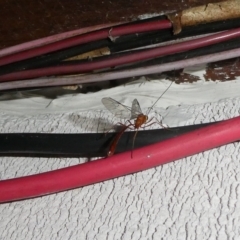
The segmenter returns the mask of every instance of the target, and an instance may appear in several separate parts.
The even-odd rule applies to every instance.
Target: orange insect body
[[[124,125],[121,131],[117,134],[112,143],[110,146],[108,153],[107,151],[107,156],[112,156],[114,153],[118,142],[121,137],[126,130],[130,125]]]
[[[128,125],[124,124],[120,124],[124,126],[123,127],[121,131],[117,133],[116,137],[115,137],[110,146],[109,150],[107,154],[108,156],[112,156],[114,153],[118,142],[121,137],[125,131],[126,130],[131,127],[136,131],[133,138],[133,144],[132,149],[134,148],[134,144],[136,136],[140,127],[144,126],[146,127],[151,125],[155,123],[155,122],[151,123],[152,119],[148,121],[148,115],[150,111],[157,102],[169,88],[173,82],[171,82],[171,83],[168,87],[155,102],[149,110],[147,115],[143,114],[137,99],[134,99],[132,103],[132,107],[130,108],[111,98],[103,98],[102,101],[103,105],[113,114],[118,118],[127,119]],[[134,118],[134,123],[133,123],[129,120],[133,120]],[[162,127],[161,123],[159,123]],[[147,125],[148,122],[149,124]]]
[[[102,101],[103,105],[111,112],[117,117],[125,119],[127,119],[128,125],[124,124],[120,124],[124,126],[123,127],[122,130],[118,133],[112,142],[110,146],[110,148],[107,154],[109,156],[113,155],[115,151],[116,147],[117,144],[122,135],[125,131],[127,129],[131,127],[135,129],[137,134],[139,128],[148,121],[148,117],[142,113],[142,111],[138,102],[135,98],[132,103],[132,107],[130,108],[122,104],[111,98],[103,98]],[[136,135],[135,133],[133,141],[133,147]],[[134,124],[130,121],[131,120],[135,119]]]
[[[139,114],[136,119],[135,122],[134,126],[136,130],[137,129],[138,129],[144,124],[148,121],[148,116],[147,116],[143,114]]]
[[[127,129],[131,126],[135,126],[133,127],[138,130],[142,125],[147,123],[148,119],[148,116],[147,116],[143,114],[139,114],[136,119],[133,125],[131,122],[129,125],[123,125],[123,127],[121,131],[117,134],[112,143],[110,146],[109,150],[107,154],[108,156],[112,156],[114,153],[118,142],[121,137],[126,130]],[[135,135],[134,138],[135,140]]]

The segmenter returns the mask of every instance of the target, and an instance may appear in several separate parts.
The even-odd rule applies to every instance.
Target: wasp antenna
[[[157,98],[159,99],[157,99],[149,110],[147,114],[145,115],[148,115],[153,108],[162,96],[166,93],[173,83],[175,81],[171,81],[171,82],[167,88],[168,89],[164,89],[166,90],[160,95],[161,96]]]

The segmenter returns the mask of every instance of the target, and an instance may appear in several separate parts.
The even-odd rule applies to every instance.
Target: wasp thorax
[[[139,114],[136,120],[135,121],[135,128],[139,128],[140,127],[147,122],[148,118],[147,116],[143,114]]]

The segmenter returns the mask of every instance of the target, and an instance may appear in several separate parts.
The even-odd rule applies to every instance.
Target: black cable
[[[224,42],[218,43],[210,46],[204,47],[199,48],[187,51],[161,57],[136,63],[130,64],[123,66],[116,67],[115,71],[121,70],[125,70],[134,68],[145,67],[150,66],[156,64],[162,64],[169,63],[185,59],[188,59],[200,56],[202,56],[215,53],[219,53],[223,51],[226,51],[234,49],[240,47],[240,37],[235,39]],[[107,72],[106,70],[104,71],[100,71],[103,72]],[[115,70],[110,71],[113,72]]]
[[[213,33],[219,31],[221,31],[240,26],[239,19],[230,19],[230,20],[198,25],[184,28],[181,33],[177,35],[173,35],[171,29],[167,29],[159,31],[155,31],[150,33],[145,33],[122,36],[116,39],[114,43],[107,39],[93,42],[73,47],[58,51],[45,55],[10,64],[0,67],[0,74],[6,74],[14,71],[30,69],[48,66],[57,65],[61,61],[68,58],[97,49],[104,47],[108,47],[113,54],[120,51],[124,51],[129,49],[141,47],[166,41],[175,40],[181,38],[194,36],[202,34]]]
[[[96,41],[86,44],[84,44],[76,46],[62,50],[56,52],[25,60],[9,64],[2,67],[0,67],[0,73],[1,75],[17,71],[30,69],[43,67],[47,66],[51,66],[53,63],[57,63],[62,60],[91,51],[97,49],[99,49],[108,45],[109,44],[109,40],[105,39],[103,40]]]
[[[103,39],[105,40],[100,40],[85,44],[79,45],[61,50],[57,51],[44,55],[9,64],[0,67],[0,73],[1,75],[9,73],[16,71],[26,70],[31,69],[44,67],[57,65],[61,63],[64,64],[71,64],[72,61],[61,62],[63,60],[88,52],[105,47],[109,47],[114,45],[117,44],[112,42],[108,39]],[[128,35],[121,37],[121,41],[119,39],[118,42],[126,42],[134,41],[138,42],[138,40],[143,35],[140,34],[136,35]],[[153,33],[149,33],[149,38],[153,37],[157,34],[154,31]],[[88,60],[82,60],[82,62],[86,61]]]
[[[28,69],[39,68],[47,66],[51,66],[53,64],[58,62],[69,58],[75,56],[104,47],[114,44],[110,39],[102,39],[104,40],[99,40],[91,42],[86,44],[82,44],[72,47],[67,48],[60,50],[47,54],[32,58],[13,63],[5,65],[2,67],[0,67],[0,74],[5,74],[10,73],[14,71],[26,70]],[[127,42],[131,40],[133,38],[138,38],[142,36],[143,35],[147,35],[144,33],[140,33],[142,34],[137,34],[125,35],[118,38],[118,42]],[[160,20],[167,19],[167,17],[163,15],[164,16],[160,16],[149,19],[139,20],[123,24],[122,25],[122,26],[126,26],[134,23],[143,22],[149,22],[155,20]],[[155,34],[155,32],[152,33]]]
[[[187,59],[199,56],[201,56],[209,54],[216,53],[233,49],[238,48],[240,47],[240,39],[238,36],[238,38],[219,43],[209,46],[198,48],[191,50],[164,56],[152,59],[139,62],[130,63],[125,65],[116,66],[115,69],[111,68],[111,72],[119,70],[130,69],[138,67],[144,67],[156,64],[161,64],[168,63],[184,59]],[[95,62],[113,58],[120,57],[126,55],[132,54],[145,50],[133,50],[131,51],[118,53],[95,58]],[[61,62],[55,65],[57,66],[76,65],[80,64],[79,65],[79,68],[81,63],[85,63],[87,61],[86,60],[72,60],[74,61]],[[103,70],[99,69],[98,72],[108,72],[109,70],[110,69],[105,69]],[[92,62],[92,60],[88,60],[90,62]]]
[[[85,134],[58,134],[24,133],[8,133],[6,134],[0,134],[0,156],[32,156],[34,157],[39,156],[50,157],[54,156],[63,157],[92,157],[105,156],[111,143],[111,142],[116,135],[116,133],[102,134],[89,133]],[[181,134],[212,124],[213,123],[205,123],[207,124],[202,124],[180,127],[165,129],[151,130],[139,131],[135,143],[135,148],[137,148],[158,142],[164,140],[175,137]],[[132,149],[133,131],[124,133],[117,146],[116,153],[126,151]]]
[[[145,67],[150,66],[156,64],[161,64],[174,62],[179,60],[188,59],[199,56],[203,56],[209,54],[216,53],[233,49],[238,48],[240,47],[240,39],[238,36],[238,38],[223,42],[215,44],[210,46],[198,48],[188,51],[177,53],[156,58],[139,62],[136,62],[123,65],[116,66],[115,68],[110,68],[111,73],[112,72],[120,70],[129,70],[134,68]],[[97,61],[101,61],[105,59],[110,59],[116,57],[127,55],[141,51],[145,51],[143,50],[133,50],[135,51],[125,52],[119,53],[101,57],[96,58],[95,62]],[[55,66],[77,65],[79,64],[79,67],[81,67],[81,63],[87,62],[84,60],[73,60],[75,61],[60,62]],[[109,72],[109,67],[108,69],[104,68],[103,70],[99,68],[98,72],[104,73]]]
[[[172,29],[165,29],[151,34],[153,35],[149,37],[147,34],[143,35],[142,38],[137,41],[119,42],[119,44],[117,44],[109,46],[111,53],[114,53],[131,49],[159,43],[178,39],[183,38],[195,36],[199,35],[212,33],[227,30],[232,29],[240,26],[240,20],[239,18],[237,19],[232,19],[228,20],[209,23],[186,27],[183,28],[181,33],[174,35],[173,36]],[[116,38],[116,43],[118,43],[118,38],[117,40]],[[120,38],[119,38],[120,41],[122,39]]]

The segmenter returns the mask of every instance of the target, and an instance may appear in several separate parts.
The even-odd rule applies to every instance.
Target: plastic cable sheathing
[[[94,31],[109,27],[111,27],[122,24],[124,23],[113,23],[111,24],[103,24],[87,27],[61,33],[42,38],[23,43],[9,47],[0,50],[0,57],[1,57],[13,54],[31,49],[46,45],[55,42],[65,39],[73,37],[79,35],[88,33]]]
[[[156,20],[151,22],[135,23],[130,25],[124,26],[118,26],[110,28],[100,30],[77,36],[66,39],[46,45],[31,49],[21,52],[10,55],[4,56],[0,59],[0,66],[8,64],[14,62],[26,59],[55,51],[80,44],[86,43],[106,38],[111,37],[116,37],[122,35],[134,33],[145,32],[164,29],[173,27],[169,20]]]
[[[236,141],[240,139],[240,116],[232,119],[213,124],[209,126],[181,135],[178,137],[169,139],[159,143],[154,144],[134,150],[133,154],[133,158],[131,158],[131,151],[115,155],[111,157],[62,169],[34,175],[12,179],[0,181],[0,201],[1,203],[24,199],[41,196],[49,194],[76,188],[96,183],[114,178],[141,171],[167,163],[220,146]]]
[[[98,82],[109,80],[124,79],[124,78],[140,76],[146,76],[150,74],[160,73],[173,70],[182,69],[186,67],[212,62],[230,59],[240,56],[240,48],[230,50],[191,58],[182,60],[169,63],[161,64],[157,64],[145,67],[141,67],[130,69],[120,70],[101,73],[88,74],[83,76],[79,75],[75,76],[49,77],[44,78],[23,80],[15,81],[4,82],[0,83],[0,91],[4,90],[39,87],[56,86],[70,85],[81,84],[85,83]]]
[[[154,44],[163,43],[169,41],[202,35],[203,34],[210,34],[239,27],[240,23],[239,19],[232,19],[224,21],[211,23],[198,25],[198,26],[184,28],[181,33],[177,35],[173,35],[171,29],[165,29],[160,31],[156,31],[144,33],[119,36],[114,42],[109,41],[108,39],[104,39],[96,41],[81,45],[79,45],[43,55],[40,57],[36,57],[17,62],[0,67],[0,75],[22,70],[24,70],[42,67],[48,67],[52,65],[59,64],[59,61],[81,54],[103,47],[107,47],[112,54],[127,50],[134,49],[145,46]],[[215,48],[215,44],[209,49]],[[47,42],[45,43],[41,45],[47,45]],[[68,32],[64,33],[68,35]],[[186,52],[185,55],[189,55]],[[1,56],[1,49],[0,54]]]
[[[240,28],[235,28],[237,29],[230,30],[204,37],[171,45],[144,50],[134,53],[132,53],[117,57],[113,57],[111,58],[98,61],[98,60],[90,62],[85,63],[68,65],[64,66],[58,66],[43,68],[29,70],[16,72],[11,73],[0,76],[0,81],[12,81],[16,80],[23,79],[35,78],[43,76],[56,75],[76,73],[83,73],[104,68],[113,67],[149,59],[171,54],[187,51],[193,49],[211,45],[221,42],[229,40],[235,38],[240,37]]]

